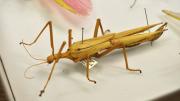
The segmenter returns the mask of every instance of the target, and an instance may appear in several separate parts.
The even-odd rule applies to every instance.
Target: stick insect
[[[86,63],[86,76],[87,80],[96,84],[95,80],[90,79],[89,74],[89,64],[91,59],[94,58],[100,58],[105,55],[113,51],[113,50],[122,48],[125,62],[126,69],[130,71],[137,72],[141,73],[142,71],[138,69],[129,68],[129,66],[126,52],[126,48],[135,46],[148,41],[153,41],[157,39],[162,35],[165,30],[166,32],[165,26],[166,28],[167,23],[158,23],[141,27],[136,28],[129,30],[126,31],[113,33],[109,32],[108,34],[104,32],[100,19],[97,19],[94,32],[94,36],[91,38],[80,41],[79,41],[72,43],[72,31],[70,28],[68,31],[68,47],[67,51],[63,52],[62,51],[66,43],[64,40],[57,53],[54,52],[53,33],[52,27],[52,23],[51,21],[47,22],[47,23],[32,43],[26,43],[22,41],[22,42],[19,43],[22,44],[26,50],[25,45],[30,46],[37,42],[37,41],[47,27],[49,27],[50,33],[50,43],[52,51],[52,52],[43,63],[53,64],[50,73],[46,82],[43,89],[40,92],[39,96],[42,96],[51,78],[56,65],[60,59],[66,58],[71,60],[75,62],[76,63],[81,61],[85,61]],[[144,32],[146,31],[153,27],[158,26],[156,25],[161,25],[158,29],[153,32]],[[98,33],[99,27],[102,34],[102,36],[98,36]]]

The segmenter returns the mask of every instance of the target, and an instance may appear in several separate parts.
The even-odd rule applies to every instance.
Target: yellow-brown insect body
[[[158,38],[162,34],[164,30],[164,26],[158,30],[154,32],[148,33],[143,33],[137,34],[138,32],[142,32],[159,24],[161,24],[162,23],[159,23],[155,24],[138,28],[122,32],[116,33],[110,33],[106,35],[97,37],[96,38],[92,38],[81,41],[80,41],[73,43],[69,49],[69,54],[74,61],[76,62],[87,58],[87,56],[92,57],[96,57],[96,54],[103,51],[107,49],[113,48],[114,46],[114,49],[118,48],[122,48],[123,46],[128,47],[137,45],[147,41],[152,41]]]
[[[79,41],[72,43],[72,30],[69,30],[69,36],[68,47],[67,51],[63,52],[62,51],[66,43],[65,40],[60,47],[58,52],[54,53],[53,33],[52,28],[52,23],[53,22],[49,21],[48,22],[41,31],[33,42],[29,43],[20,42],[21,45],[22,43],[24,47],[28,53],[29,53],[25,47],[25,45],[29,45],[30,46],[34,44],[39,38],[44,30],[48,27],[49,27],[50,31],[50,43],[52,51],[52,54],[48,56],[46,60],[38,59],[33,57],[29,54],[31,57],[37,60],[42,60],[43,62],[44,63],[53,64],[52,67],[51,71],[45,84],[43,89],[40,92],[39,96],[40,96],[44,93],[53,73],[55,66],[60,59],[65,58],[69,59],[75,62],[77,62],[81,61],[86,62],[86,78],[91,82],[96,83],[96,81],[89,78],[89,67],[92,56],[98,58],[107,54],[115,49],[117,49],[122,48],[125,61],[126,69],[130,71],[136,71],[140,73],[143,72],[139,69],[137,69],[129,68],[127,56],[125,48],[135,46],[145,42],[152,41],[153,41],[159,38],[163,33],[166,29],[165,28],[167,24],[168,23],[159,23],[133,29],[121,32],[115,33],[109,33],[105,35],[102,27],[100,19],[97,19],[95,28],[94,33],[94,37],[92,38],[87,39]],[[144,31],[161,24],[162,24],[158,29],[153,32],[150,32],[144,33]],[[104,36],[97,36],[99,26],[103,35]],[[38,65],[40,64],[35,64]]]

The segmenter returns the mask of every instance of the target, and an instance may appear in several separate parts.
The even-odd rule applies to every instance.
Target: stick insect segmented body
[[[51,71],[45,84],[43,90],[41,90],[39,96],[40,96],[44,93],[53,73],[55,66],[59,60],[63,58],[67,58],[75,62],[86,61],[86,75],[87,79],[91,82],[96,83],[96,81],[89,78],[89,63],[92,57],[99,58],[109,53],[115,49],[119,49],[122,48],[125,61],[126,69],[130,71],[143,72],[139,69],[135,69],[129,68],[127,56],[126,52],[126,48],[135,46],[145,42],[151,41],[151,42],[157,39],[162,35],[164,31],[166,31],[165,27],[167,26],[167,23],[158,23],[146,26],[140,27],[125,31],[121,32],[113,33],[109,32],[108,34],[105,34],[100,19],[97,19],[95,27],[94,34],[93,38],[86,39],[82,41],[79,41],[72,43],[72,31],[73,30],[69,29],[68,34],[69,38],[68,39],[68,47],[67,51],[63,52],[62,51],[66,43],[67,42],[63,41],[62,45],[57,53],[54,53],[53,34],[52,27],[52,23],[51,21],[47,22],[47,23],[38,35],[35,40],[31,43],[20,42],[25,48],[25,45],[30,46],[34,44],[42,34],[42,33],[49,25],[50,33],[50,44],[52,49],[52,53],[45,59],[45,63],[51,64],[52,63],[53,65]],[[161,25],[158,29],[153,32],[149,32],[145,33],[144,31],[148,30],[153,27],[158,26],[156,25]],[[98,36],[98,29],[100,28],[102,35],[103,36]]]

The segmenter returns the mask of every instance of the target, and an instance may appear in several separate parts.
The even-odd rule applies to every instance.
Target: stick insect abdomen
[[[115,34],[114,38],[119,38],[132,35],[140,33],[145,31],[149,29],[158,25],[163,24],[161,23],[158,23],[154,24],[146,26],[136,28],[125,31],[119,32]]]
[[[110,41],[114,39],[118,39],[124,37],[134,35],[149,29],[160,24],[163,24],[161,23],[157,23],[155,24],[154,24],[147,26],[140,27],[125,31],[124,31],[117,33],[109,33],[109,34],[97,37],[84,40],[82,41],[84,42],[80,41],[76,42],[72,44],[73,45],[69,48],[70,50],[71,51],[77,51],[88,48],[93,47],[91,46],[101,45],[101,43],[103,43],[107,41]]]
[[[79,58],[79,60],[83,60],[87,56],[92,56],[92,57],[97,53],[110,48],[115,47],[117,47],[113,49],[121,48],[125,46],[127,47],[134,46],[138,45],[144,42],[151,41],[156,39],[160,37],[165,30],[160,30],[162,31],[150,32],[152,33],[137,34],[123,37],[119,38],[115,38],[113,37],[109,39],[104,42],[89,46],[90,47],[84,48],[77,47],[77,50],[71,51],[71,56],[75,58]]]
[[[133,35],[120,38],[112,40],[112,43],[122,45],[123,43],[123,45],[128,47],[129,46],[130,46],[138,44],[149,41],[155,40],[160,37],[165,30],[161,30],[163,31],[150,32],[152,33],[137,34]]]

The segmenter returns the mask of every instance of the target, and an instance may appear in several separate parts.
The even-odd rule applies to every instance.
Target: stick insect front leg
[[[55,61],[53,64],[51,71],[48,77],[48,80],[47,80],[43,89],[42,91],[41,89],[39,96],[42,96],[43,92],[44,93],[47,86],[52,76],[53,72],[55,68],[55,64],[56,65],[58,61]]]
[[[139,69],[133,69],[129,68],[127,56],[125,46],[123,44],[123,53],[125,61],[126,67],[127,70],[132,71],[139,71],[141,73],[143,72]]]
[[[61,57],[61,53],[66,43],[65,41],[64,41],[61,46],[58,52],[58,56],[57,57],[54,61],[52,68],[47,80],[43,89],[42,91],[41,89],[39,96],[43,96],[41,95],[44,93],[47,86],[50,80],[54,70],[55,66]]]
[[[91,80],[89,76],[89,62],[91,58],[88,57],[86,61],[87,61],[86,65],[87,63],[86,70],[86,76],[89,81],[94,83],[95,85],[96,83],[96,81],[95,80]]]
[[[19,43],[21,44],[30,46],[36,43],[39,38],[42,34],[43,32],[47,27],[48,26],[49,26],[50,34],[50,43],[52,50],[52,54],[54,57],[54,49],[53,36],[52,26],[52,22],[50,21],[48,21],[41,31],[38,35],[33,42],[29,43],[24,43],[23,41]]]

